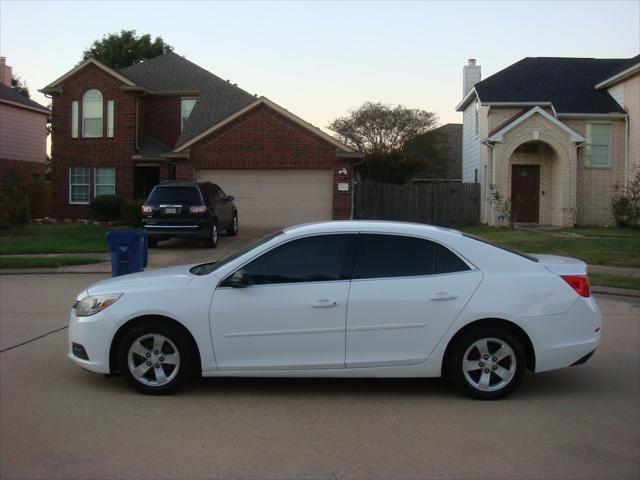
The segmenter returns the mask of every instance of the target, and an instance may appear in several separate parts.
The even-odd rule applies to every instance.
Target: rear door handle
[[[458,298],[458,295],[454,293],[442,292],[438,292],[436,293],[430,297],[430,300],[435,301],[453,300]]]
[[[337,302],[329,299],[321,299],[319,300],[318,300],[312,304],[312,307],[317,308],[326,308],[339,306]]]

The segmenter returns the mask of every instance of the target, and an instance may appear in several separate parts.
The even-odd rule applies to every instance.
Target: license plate
[[[175,209],[177,208],[165,208],[165,213],[168,214],[175,214],[177,210]]]

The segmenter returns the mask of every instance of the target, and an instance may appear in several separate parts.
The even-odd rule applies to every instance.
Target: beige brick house
[[[640,55],[629,59],[552,58],[526,58],[481,81],[480,68],[472,58],[463,70],[463,99],[456,108],[463,113],[463,181],[481,183],[481,219],[489,225],[499,224],[502,220],[491,202],[491,186],[512,204],[512,220],[517,223],[561,226],[582,225],[609,225],[614,223],[611,207],[612,198],[624,191],[629,181],[640,169]]]

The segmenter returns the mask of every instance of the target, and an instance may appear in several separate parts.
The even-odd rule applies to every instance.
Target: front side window
[[[193,109],[197,99],[185,99],[187,98],[181,100],[181,131],[184,130],[185,125]]]
[[[353,278],[380,278],[418,276],[432,275],[435,271],[434,262],[434,242],[418,238],[394,235],[372,234],[366,234],[360,244]]]
[[[115,168],[111,167],[99,167],[95,169],[95,196],[106,195],[115,195]]]
[[[588,123],[586,126],[586,163],[588,166],[603,167],[609,166],[610,129],[610,124]]]
[[[350,246],[354,235],[346,234],[336,234],[308,237],[291,241],[268,252],[243,267],[247,272],[252,283],[256,285],[309,282],[330,281],[348,279],[351,273],[350,258]]]
[[[86,138],[97,138],[103,136],[103,97],[101,92],[96,89],[92,89],[85,92],[82,103],[82,135]]]
[[[90,197],[90,171],[89,167],[71,167],[69,174],[69,201],[73,204],[85,204],[89,203]]]

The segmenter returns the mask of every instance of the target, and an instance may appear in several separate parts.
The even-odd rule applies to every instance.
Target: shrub
[[[0,228],[7,228],[26,225],[29,220],[28,195],[26,187],[19,182],[11,170],[4,173],[0,187],[0,222]]]
[[[640,226],[640,170],[627,187],[627,191],[622,195],[612,198],[612,212],[617,224],[622,227],[633,226]]]
[[[120,218],[121,210],[121,205],[123,201],[118,195],[101,195],[91,199],[90,206],[98,220],[115,220]]]
[[[142,215],[141,211],[142,201],[137,200],[130,202],[123,202],[121,205],[121,217],[124,224],[132,227],[137,228],[141,227],[142,223]]]

